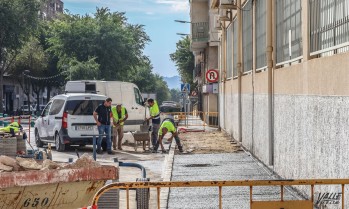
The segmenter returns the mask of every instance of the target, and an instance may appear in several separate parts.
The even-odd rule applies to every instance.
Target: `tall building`
[[[191,0],[192,11],[197,10],[197,16],[206,21],[213,21],[220,28],[217,65],[220,74],[219,87],[219,116],[221,128],[239,142],[255,156],[281,176],[288,179],[317,178],[346,178],[349,171],[349,162],[346,157],[349,149],[349,113],[348,109],[349,103],[349,1],[345,0],[223,0]],[[210,45],[206,42],[200,52],[205,52],[204,63],[217,58],[206,53]],[[196,35],[193,29],[192,33],[193,45]],[[218,10],[213,17],[211,11]],[[192,16],[192,23],[196,21]],[[199,59],[199,54],[194,51]]]
[[[64,3],[60,0],[46,0],[46,3],[42,5],[40,13],[41,13],[41,18],[45,20],[50,20],[55,18],[59,15],[57,14],[62,14],[63,12],[64,7]]]

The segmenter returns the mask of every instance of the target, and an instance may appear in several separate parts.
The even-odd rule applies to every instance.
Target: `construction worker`
[[[93,116],[96,122],[99,134],[99,136],[97,142],[97,153],[99,154],[103,154],[102,150],[101,149],[102,140],[102,136],[105,132],[106,135],[107,149],[108,154],[112,155],[116,154],[111,150],[111,140],[110,136],[111,130],[110,132],[111,127],[110,124],[112,116],[111,109],[112,98],[107,98],[104,102],[97,107],[93,113]]]
[[[162,151],[162,153],[166,153],[166,151],[163,146],[162,141],[165,135],[169,132],[172,134],[171,138],[169,138],[169,142],[172,138],[175,138],[176,143],[180,152],[183,152],[183,149],[178,136],[178,133],[173,120],[169,119],[165,119],[162,123],[159,129],[158,135],[158,139],[157,148],[160,144]]]
[[[156,145],[157,145],[158,137],[158,133],[160,125],[160,112],[159,107],[156,100],[150,98],[147,101],[150,108],[150,117],[145,119],[148,121],[151,119],[152,121],[152,130],[151,139],[153,147],[153,153],[156,153],[158,148]]]
[[[122,147],[122,141],[124,134],[123,128],[124,124],[128,117],[127,109],[120,104],[115,105],[117,106],[112,107],[113,121],[113,148],[115,151],[118,147],[119,150],[123,150]],[[118,143],[117,141],[116,137],[117,139],[118,137]],[[115,146],[118,145],[117,147]]]
[[[22,126],[17,122],[13,122],[7,126],[3,128],[0,128],[0,131],[7,133],[11,133],[13,137],[15,134],[16,133],[17,133],[22,130]]]

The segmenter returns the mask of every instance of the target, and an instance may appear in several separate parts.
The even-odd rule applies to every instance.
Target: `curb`
[[[175,151],[175,147],[176,145],[175,140],[172,140],[172,141],[169,153],[165,158],[164,167],[162,174],[162,177],[163,181],[171,181],[173,164],[174,160]],[[170,188],[161,188],[160,197],[160,208],[163,209],[167,209],[168,207],[168,201],[170,190]]]

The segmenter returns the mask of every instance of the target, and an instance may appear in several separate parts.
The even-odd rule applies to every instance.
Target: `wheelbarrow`
[[[136,152],[139,145],[143,145],[143,150],[145,151],[147,150],[146,147],[148,146],[148,151],[150,147],[150,139],[149,126],[147,125],[140,125],[140,131],[132,132],[131,132],[134,138],[134,148]]]

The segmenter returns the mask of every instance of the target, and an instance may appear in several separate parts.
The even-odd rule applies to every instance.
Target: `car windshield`
[[[94,111],[97,107],[98,105],[103,103],[104,100],[68,100],[65,108],[65,112],[68,112],[68,114],[73,115],[92,115]]]

